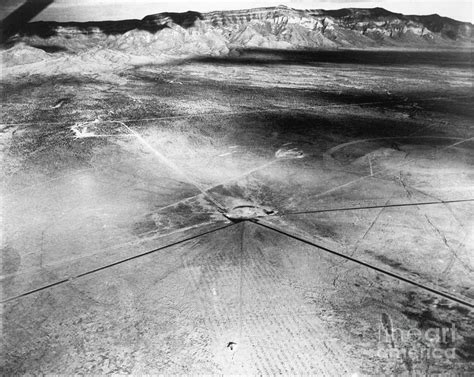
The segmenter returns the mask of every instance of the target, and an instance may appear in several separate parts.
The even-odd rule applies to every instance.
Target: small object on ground
[[[236,344],[236,343],[231,341],[231,343],[230,341],[227,345],[227,349],[228,347],[232,352],[234,348],[234,347]]]

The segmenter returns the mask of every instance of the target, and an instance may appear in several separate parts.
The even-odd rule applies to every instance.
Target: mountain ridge
[[[204,13],[191,11],[180,13],[166,12],[149,15],[139,20],[106,21],[86,22],[35,22],[24,25],[12,39],[20,39],[30,36],[49,37],[63,33],[76,34],[96,34],[100,33],[109,34],[120,34],[136,29],[156,33],[167,27],[179,26],[185,29],[204,27],[219,29],[227,34],[237,28],[256,22],[276,24],[299,25],[311,32],[319,33],[331,40],[340,48],[351,43],[345,43],[343,38],[338,40],[337,35],[346,32],[355,32],[367,36],[378,44],[383,45],[389,44],[390,40],[383,41],[383,37],[389,37],[394,39],[408,33],[422,37],[426,40],[439,38],[452,41],[471,41],[473,25],[435,14],[423,16],[395,13],[379,7],[373,8],[345,8],[337,10],[309,9],[305,10],[290,8],[283,6],[225,11],[215,11]],[[277,37],[284,30],[272,30],[273,34]],[[320,47],[316,45],[311,47]]]
[[[356,48],[361,49],[441,49],[472,48],[472,24],[437,15],[411,16],[391,12],[383,8],[345,8],[337,10],[303,10],[279,6],[228,11],[216,11],[205,13],[191,11],[180,13],[166,12],[149,15],[140,20],[85,22],[33,22],[16,29],[15,34],[7,37],[7,49],[2,52],[2,60],[7,67],[63,56],[72,64],[72,55],[89,62],[101,59],[97,66],[111,61],[119,65],[125,62],[136,61],[161,62],[200,56],[225,56],[242,50],[255,48],[287,50]]]

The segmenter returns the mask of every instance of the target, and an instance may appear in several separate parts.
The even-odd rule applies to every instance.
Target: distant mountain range
[[[221,30],[231,45],[242,47],[250,46],[257,47],[273,46],[279,42],[284,47],[366,47],[416,45],[451,45],[455,42],[471,43],[473,25],[437,15],[421,16],[408,16],[388,11],[382,8],[364,9],[355,8],[335,10],[300,10],[279,6],[280,7],[250,9],[235,11],[225,11],[200,14],[195,12],[179,13],[162,13],[145,17],[142,22],[158,25],[169,25],[176,24],[186,28],[198,23],[206,25],[210,29]]]
[[[44,53],[79,53],[99,51],[105,56],[121,54],[119,59],[124,59],[124,53],[128,56],[157,57],[221,56],[240,49],[251,48],[286,49],[385,48],[417,48],[424,49],[472,48],[472,24],[436,15],[423,16],[405,15],[391,12],[381,8],[366,9],[314,10],[300,10],[280,6],[276,7],[202,13],[189,11],[184,13],[161,13],[147,16],[141,20],[129,20],[79,23],[35,22],[16,27],[12,35],[3,35],[7,45],[23,46],[29,51],[17,49],[5,56],[8,65],[22,64],[23,59],[38,61],[45,58]],[[41,50],[36,58],[31,56],[32,48]]]

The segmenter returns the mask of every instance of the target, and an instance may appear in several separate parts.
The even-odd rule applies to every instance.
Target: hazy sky
[[[365,8],[382,7],[392,11],[407,14],[431,14],[436,13],[459,20],[473,22],[474,18],[472,0],[410,0],[381,0],[377,1],[357,0],[263,0],[252,1],[248,0],[218,1],[191,1],[177,0],[171,1],[149,0],[55,0],[55,2],[37,16],[34,20],[76,21],[99,20],[111,20],[133,18],[141,18],[149,14],[167,11],[183,11],[190,10],[203,11],[246,8],[262,6],[271,6],[282,4],[295,8],[330,9],[336,9],[346,7],[360,7]],[[1,0],[0,9],[4,16],[22,4],[24,0]]]

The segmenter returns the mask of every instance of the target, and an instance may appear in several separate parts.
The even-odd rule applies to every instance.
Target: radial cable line
[[[366,210],[370,209],[393,208],[401,207],[422,206],[451,204],[461,203],[474,202],[474,199],[460,199],[458,200],[445,200],[426,202],[402,203],[398,204],[378,205],[371,206],[353,207],[347,207],[328,209],[312,210],[304,211],[286,212],[274,214],[270,216],[276,217],[280,217],[290,215],[315,214],[319,213],[334,212],[343,211]]]
[[[265,223],[260,220],[250,220],[254,223],[260,226],[291,238],[327,252],[358,264],[383,274],[404,282],[410,284],[434,294],[445,298],[470,308],[474,308],[474,304],[470,302],[433,288],[431,288],[415,281],[397,274],[362,261],[327,248],[302,237],[284,231],[272,225]]]
[[[1,303],[5,303],[51,288],[74,280],[104,270],[154,253],[183,243],[189,241],[199,238],[206,235],[211,234],[235,225],[236,224],[227,224],[224,226],[201,233],[197,235],[191,236],[155,249],[114,262],[110,264],[87,271],[61,280],[38,288],[25,292],[16,296],[11,297],[1,301]]]

